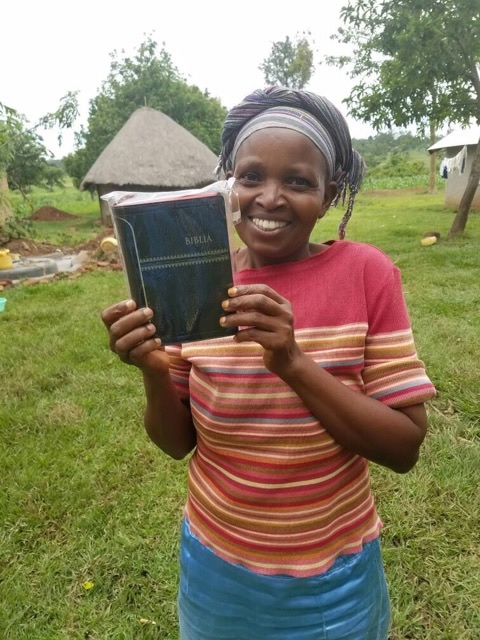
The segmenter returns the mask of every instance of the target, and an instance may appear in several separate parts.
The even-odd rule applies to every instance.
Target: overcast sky
[[[329,38],[340,25],[339,11],[347,0],[258,0],[236,3],[232,1],[215,2],[211,0],[136,0],[130,3],[108,0],[85,0],[73,3],[56,0],[8,0],[2,11],[2,32],[0,40],[0,102],[22,112],[33,125],[43,114],[57,110],[61,97],[69,91],[78,91],[81,111],[75,130],[87,122],[89,101],[94,98],[110,70],[111,53],[115,51],[130,54],[150,35],[171,54],[173,63],[188,82],[218,98],[225,107],[230,108],[254,89],[264,85],[263,75],[258,67],[269,54],[273,42],[284,40],[287,35],[292,39],[302,32],[310,31],[309,40],[314,48],[317,62],[325,55],[336,52],[337,45]],[[348,94],[352,84],[344,72],[322,65],[318,66],[307,88],[331,99],[347,117],[353,137],[366,137],[374,132],[371,128],[350,118],[342,101]],[[73,150],[73,133],[66,132],[60,149],[56,142],[58,131],[46,132],[40,131],[48,148],[59,158]]]

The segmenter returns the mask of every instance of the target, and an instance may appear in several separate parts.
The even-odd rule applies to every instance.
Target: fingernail
[[[219,321],[221,325],[224,325],[226,322],[226,317],[224,316],[222,316]]]
[[[237,291],[237,288],[235,287],[233,287],[228,289],[228,295],[232,296],[236,295]]]
[[[134,309],[136,305],[135,304],[134,300],[129,300],[125,303],[125,307],[129,310],[130,310]]]
[[[149,318],[153,316],[153,314],[152,310],[148,308],[144,308],[143,311],[143,315],[144,313],[145,317]]]
[[[227,309],[229,306],[229,302],[228,300],[224,300],[223,302],[222,300],[222,305],[221,305],[223,309]]]

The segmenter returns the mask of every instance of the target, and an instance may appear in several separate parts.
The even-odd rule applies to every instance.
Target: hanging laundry
[[[452,171],[456,171],[461,174],[464,173],[467,156],[467,147],[466,145],[452,158],[448,158],[448,164],[447,168],[449,173]]]
[[[445,156],[441,161],[440,168],[440,175],[443,179],[447,179],[448,177],[448,160]]]

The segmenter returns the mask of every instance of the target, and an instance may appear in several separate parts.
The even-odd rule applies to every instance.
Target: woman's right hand
[[[109,307],[102,312],[101,318],[109,333],[109,346],[111,351],[117,354],[121,361],[138,367],[145,373],[156,373],[167,374],[169,367],[169,359],[161,342],[155,335],[155,328],[151,321],[153,314],[152,310],[148,308],[137,309],[134,300],[125,300]]]

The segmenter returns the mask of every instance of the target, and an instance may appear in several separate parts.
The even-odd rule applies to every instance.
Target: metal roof
[[[466,145],[477,145],[480,138],[480,126],[473,126],[463,129],[458,129],[450,133],[433,145],[428,148],[429,152],[440,150],[452,147],[462,147]]]

